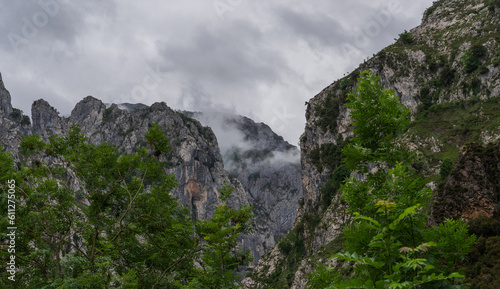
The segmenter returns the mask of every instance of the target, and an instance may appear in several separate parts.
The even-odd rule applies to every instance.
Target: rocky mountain
[[[105,104],[95,98],[88,96],[77,104],[68,117],[61,117],[58,111],[42,98],[32,104],[32,126],[29,118],[20,111],[12,107],[10,94],[0,82],[0,140],[5,149],[13,153],[16,160],[20,162],[19,145],[22,137],[34,133],[39,135],[46,141],[55,134],[63,135],[69,128],[71,124],[76,124],[92,143],[108,142],[118,147],[122,152],[129,153],[146,143],[144,136],[152,122],[158,122],[170,140],[171,152],[167,160],[168,165],[167,172],[175,174],[179,184],[172,193],[191,209],[194,218],[201,219],[209,218],[218,203],[219,190],[223,183],[230,183],[235,187],[231,206],[238,207],[247,203],[254,207],[255,220],[252,232],[242,238],[241,244],[244,249],[250,249],[254,258],[253,266],[266,251],[273,247],[276,241],[292,227],[298,200],[301,196],[300,168],[297,148],[289,144],[273,132],[267,125],[258,124],[247,118],[236,116],[226,116],[225,120],[234,135],[231,140],[234,145],[222,147],[233,147],[231,154],[227,150],[221,155],[217,138],[212,129],[183,113],[176,112],[163,103],[156,103],[151,106],[140,104]],[[242,133],[247,135],[247,141],[239,140]],[[244,146],[253,148],[240,150]],[[230,159],[237,154],[237,159]]]
[[[220,142],[221,153],[224,161],[225,168],[229,175],[239,181],[248,193],[249,203],[254,207],[253,211],[255,215],[255,229],[258,233],[253,236],[251,242],[247,243],[246,248],[252,250],[254,258],[258,259],[274,246],[276,242],[292,228],[295,218],[299,200],[302,196],[302,189],[300,163],[300,154],[299,150],[272,131],[270,127],[263,123],[256,123],[249,118],[226,113],[214,112],[193,113],[183,112],[189,116],[198,120],[204,125],[212,128]]]
[[[323,206],[323,188],[339,164],[340,148],[352,134],[351,119],[345,105],[347,94],[355,88],[361,70],[371,69],[381,79],[383,87],[394,90],[404,105],[411,109],[413,122],[401,141],[419,154],[421,160],[412,166],[428,176],[429,186],[434,189],[438,203],[433,204],[435,212],[445,212],[446,217],[464,216],[469,219],[481,213],[491,216],[493,207],[499,202],[498,168],[495,157],[481,157],[470,155],[469,150],[486,153],[499,145],[487,146],[500,140],[500,22],[500,4],[496,1],[468,0],[439,0],[424,12],[421,25],[408,32],[401,33],[398,40],[372,57],[347,76],[332,83],[307,103],[305,131],[300,139],[304,200],[299,203],[298,215],[293,230],[265,256],[255,269],[252,276],[244,281],[246,288],[306,288],[308,273],[313,271],[318,262],[327,262],[328,257],[340,249],[342,226],[347,219],[337,195],[327,200],[328,207]],[[449,159],[456,167],[450,177],[441,184],[440,167],[445,159]],[[447,207],[443,207],[443,202],[447,202]]]

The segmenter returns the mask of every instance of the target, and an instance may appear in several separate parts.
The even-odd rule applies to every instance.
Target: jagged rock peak
[[[152,105],[151,104],[151,109],[154,110],[161,110],[159,111],[166,110],[171,110],[171,108],[164,102],[157,102]]]
[[[1,72],[0,74],[0,116],[7,117],[9,117],[12,113],[11,97],[9,92],[5,87],[2,79]]]
[[[69,119],[71,123],[76,123],[80,125],[95,125],[100,124],[104,116],[106,108],[105,104],[102,101],[91,96],[88,96],[78,103],[72,111]]]
[[[40,99],[33,102],[31,109],[32,113],[33,133],[37,134],[41,137],[46,140],[54,134],[62,134],[65,130],[65,121],[59,116],[59,112],[46,101],[42,99]]]

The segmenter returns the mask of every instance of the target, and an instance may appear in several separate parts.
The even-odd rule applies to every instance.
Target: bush
[[[426,11],[425,9],[424,15],[424,18],[425,20],[434,12],[436,8],[435,6],[433,6],[429,7]]]
[[[477,43],[473,45],[472,45],[470,49],[462,56],[462,58],[464,62],[464,69],[466,73],[471,73],[475,71],[480,66],[481,62],[481,58],[482,58],[486,55],[487,51],[485,47],[482,45]]]
[[[451,159],[447,158],[442,161],[440,168],[440,175],[442,179],[445,179],[450,173],[453,167],[453,163]]]
[[[495,8],[499,8],[500,6],[500,0],[488,0],[486,1],[485,2],[485,3],[489,9],[489,11],[494,12],[495,10]]]
[[[350,175],[350,171],[348,170],[346,165],[340,165],[333,172],[331,177],[324,186],[321,190],[321,195],[322,207],[323,211],[327,209],[330,205],[333,198],[336,194],[340,188],[340,187]]]
[[[453,69],[448,65],[447,65],[441,70],[440,75],[440,79],[441,85],[445,85],[444,86],[448,85],[452,83],[455,77],[455,70]]]
[[[17,118],[21,116],[22,115],[22,111],[20,109],[14,108],[13,109],[13,110],[11,114],[12,119],[13,118]]]
[[[27,116],[23,116],[21,123],[21,125],[30,125],[31,123],[30,118]]]
[[[340,88],[343,90],[349,87],[352,87],[354,85],[354,81],[353,80],[349,78],[346,78],[342,80],[340,84]]]
[[[459,263],[465,260],[467,255],[471,250],[471,246],[476,242],[476,235],[469,235],[469,225],[462,219],[457,220],[447,219],[445,221],[437,226],[433,226],[429,232],[431,239],[436,242],[435,251],[435,255],[440,258],[441,264],[449,271],[446,273],[451,273]]]
[[[422,106],[420,108],[421,111],[427,110],[432,104],[432,95],[430,94],[430,90],[429,86],[425,86],[423,87],[422,87],[419,94],[419,98]]]
[[[399,34],[399,41],[404,45],[410,44],[413,43],[414,39],[412,35],[407,31],[405,30],[403,33]]]
[[[279,241],[278,247],[282,254],[287,255],[291,252],[293,248],[293,244],[288,241],[288,240],[285,239],[280,242]]]

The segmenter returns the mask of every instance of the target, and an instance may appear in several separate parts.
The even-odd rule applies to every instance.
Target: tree
[[[166,174],[160,157],[169,151],[168,140],[156,122],[145,135],[149,148],[140,148],[132,154],[120,154],[117,147],[106,144],[90,144],[77,127],[73,125],[66,136],[53,136],[47,144],[34,134],[22,140],[21,148],[26,164],[15,170],[11,156],[0,152],[2,175],[2,204],[6,203],[6,192],[4,176],[14,179],[17,185],[17,201],[16,216],[17,234],[15,255],[19,270],[16,275],[16,281],[9,284],[7,278],[1,278],[2,287],[15,286],[22,288],[172,288],[191,285],[200,273],[194,264],[210,262],[213,256],[205,256],[211,245],[221,241],[206,240],[210,234],[218,234],[227,227],[228,220],[217,216],[222,215],[230,218],[232,226],[238,229],[224,231],[226,238],[233,240],[247,227],[250,208],[230,209],[223,202],[209,221],[194,221],[187,207],[181,205],[169,193],[177,184],[174,175]],[[238,252],[237,243],[227,241],[223,252]],[[231,259],[231,268],[245,263],[248,259],[242,258],[237,260]],[[2,209],[2,225],[7,225],[6,205]],[[10,254],[3,247],[0,252],[3,258],[9,258]],[[237,275],[227,273],[225,278],[235,280]],[[207,222],[214,231],[202,230]],[[2,232],[2,241],[6,241],[6,233]]]
[[[341,187],[342,198],[347,204],[347,211],[355,217],[344,229],[345,251],[332,257],[355,263],[353,274],[340,278],[338,272],[331,277],[332,282],[323,288],[419,288],[422,284],[440,286],[440,282],[450,289],[453,284],[448,281],[464,277],[460,274],[437,268],[433,263],[434,257],[430,255],[431,248],[443,246],[440,239],[437,244],[425,236],[427,216],[423,208],[429,201],[431,194],[422,177],[410,167],[414,155],[396,141],[409,124],[409,110],[402,105],[391,90],[381,89],[380,80],[371,71],[363,71],[356,90],[348,95],[348,106],[353,119],[354,135],[349,145],[343,149],[344,161],[349,169],[355,172]],[[319,280],[324,280],[325,270],[321,268],[312,278],[313,283],[318,284]]]

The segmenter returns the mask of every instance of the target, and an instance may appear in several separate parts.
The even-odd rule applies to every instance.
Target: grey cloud
[[[341,24],[330,16],[320,11],[313,15],[302,12],[300,13],[287,7],[282,7],[277,10],[277,14],[282,23],[292,31],[294,35],[307,41],[313,49],[314,44],[324,46],[331,46],[348,40],[348,36],[345,32]]]
[[[65,0],[43,0],[39,1],[3,1],[0,16],[2,20],[2,25],[0,25],[0,46],[4,49],[10,49],[17,48],[22,49],[26,46],[35,46],[41,50],[50,50],[48,49],[40,49],[42,44],[45,48],[52,46],[58,41],[66,44],[66,45],[74,43],[78,36],[89,28],[86,22],[89,18],[89,15],[99,18],[115,16],[116,10],[115,4],[112,0],[100,1],[94,0],[77,2]]]
[[[234,21],[230,27],[224,26],[214,29],[206,27],[199,27],[190,44],[181,44],[170,42],[164,44],[161,49],[163,57],[169,64],[168,71],[186,75],[192,78],[204,81],[214,81],[221,85],[233,86],[248,83],[262,82],[267,83],[275,83],[280,81],[281,74],[289,69],[285,61],[277,51],[266,47],[266,40],[257,28],[240,21]]]

